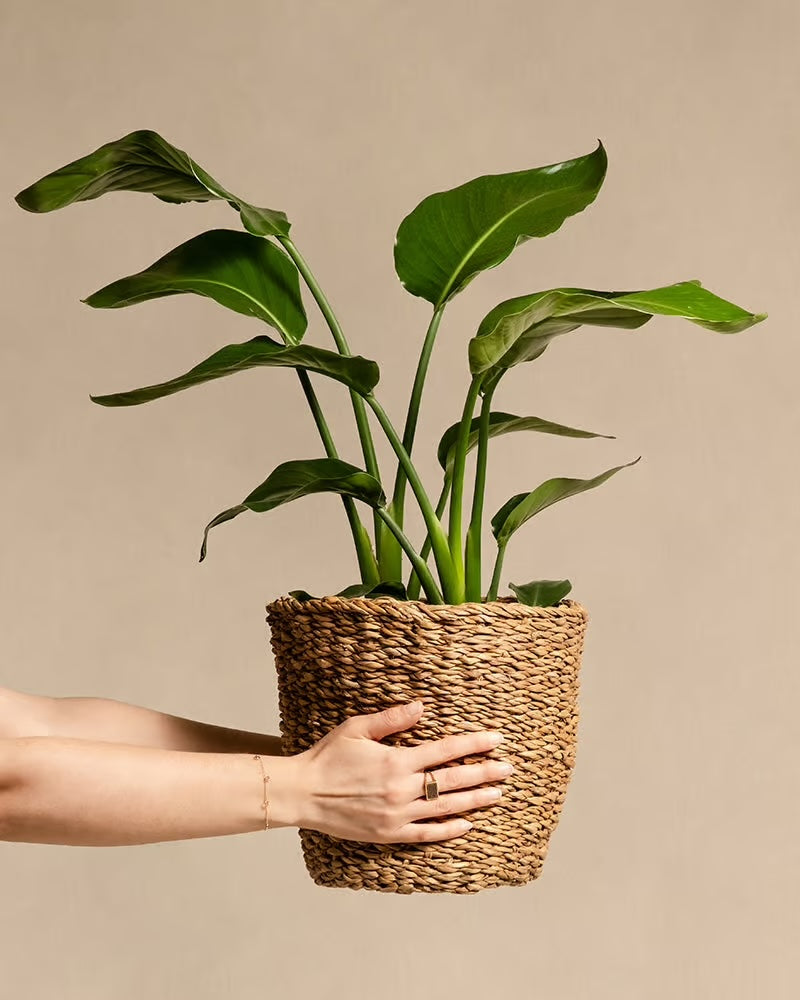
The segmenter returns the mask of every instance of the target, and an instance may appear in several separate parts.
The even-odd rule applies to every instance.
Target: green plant
[[[496,600],[506,547],[513,533],[535,514],[558,501],[596,487],[641,457],[588,479],[553,478],[508,500],[490,521],[498,548],[488,589],[484,593],[481,537],[489,442],[493,436],[525,430],[582,438],[608,437],[530,416],[526,417],[491,410],[493,399],[504,374],[516,365],[538,359],[553,339],[585,325],[638,329],[656,314],[678,316],[718,333],[737,333],[765,319],[709,292],[695,279],[649,290],[603,291],[580,288],[552,288],[503,301],[485,316],[468,345],[469,383],[460,420],[446,430],[437,449],[444,476],[438,502],[433,504],[412,460],[419,410],[432,351],[446,305],[482,271],[499,265],[521,242],[550,234],[594,201],[606,175],[607,155],[601,141],[590,154],[550,165],[510,173],[482,176],[424,199],[399,225],[394,248],[395,269],[404,288],[434,307],[419,357],[402,434],[398,432],[374,392],[380,375],[376,362],[352,354],[342,327],[290,234],[290,221],[282,211],[253,206],[224,188],[186,154],[152,130],[137,130],[51,172],[15,196],[26,211],[46,212],[115,191],[147,191],[168,204],[222,199],[238,212],[244,230],[213,229],[184,242],[142,271],[114,281],[80,301],[97,308],[117,308],[172,294],[196,293],[269,325],[281,340],[261,334],[244,343],[228,344],[183,374],[156,385],[90,398],[104,407],[136,405],[256,366],[294,368],[322,441],[326,457],[282,463],[241,502],[217,514],[205,528],[199,559],[204,560],[209,529],[247,510],[261,512],[315,492],[340,493],[356,551],[362,582],[341,592],[344,596],[385,594],[416,600],[422,590],[430,603]],[[334,378],[349,389],[365,468],[342,461],[312,384],[311,374]],[[330,329],[336,350],[303,344],[307,323],[300,287],[301,276]],[[510,586],[521,602],[545,606],[556,603],[572,588],[568,579]],[[368,410],[387,438],[398,460],[390,499],[378,467]],[[426,537],[418,549],[404,532],[404,511],[409,486],[424,518]],[[467,455],[475,447],[477,454],[468,529],[463,529]],[[361,520],[355,500],[372,509],[372,534]],[[403,585],[403,555],[410,563],[407,584]]]

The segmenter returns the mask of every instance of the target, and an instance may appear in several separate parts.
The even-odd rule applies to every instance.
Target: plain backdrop
[[[41,216],[21,211],[12,197],[44,174],[136,128],[155,129],[244,199],[287,212],[294,237],[338,312],[354,349],[381,362],[383,404],[400,424],[430,305],[404,292],[392,269],[396,227],[424,196],[479,176],[554,163],[607,146],[609,173],[596,202],[547,239],[525,242],[504,265],[480,275],[446,310],[422,412],[417,456],[430,490],[439,492],[435,442],[460,411],[467,379],[466,343],[487,311],[501,299],[559,285],[636,290],[691,279],[769,319],[741,335],[720,335],[679,319],[656,318],[638,331],[586,328],[558,340],[541,360],[509,375],[495,405],[617,437],[585,441],[516,434],[493,442],[487,510],[553,476],[588,477],[641,455],[643,460],[593,491],[552,507],[524,527],[510,548],[504,582],[568,578],[590,617],[583,663],[577,766],[540,880],[466,897],[318,889],[305,873],[296,830],[116,849],[0,844],[0,978],[3,995],[20,1000],[399,998],[519,996],[556,1000],[796,997],[799,875],[797,781],[798,434],[798,110],[800,10],[791,0],[552,3],[511,2],[191,2],[7,1],[2,5],[0,235],[4,289],[0,335],[1,684],[39,694],[108,696],[231,727],[278,732],[276,690],[264,606],[290,588],[328,594],[356,581],[356,566],[339,500],[323,495],[215,528],[204,563],[197,563],[204,524],[253,489],[279,461],[322,454],[292,373],[253,370],[139,407],[105,409],[88,398],[172,378],[223,345],[264,332],[255,321],[186,294],[114,311],[94,310],[78,301],[114,279],[141,269],[193,234],[240,221],[225,203],[168,205],[146,194],[118,193]],[[358,460],[348,403],[340,386],[319,386],[346,458]],[[309,343],[331,344],[308,296]]]

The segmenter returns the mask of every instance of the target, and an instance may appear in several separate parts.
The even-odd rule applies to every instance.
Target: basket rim
[[[270,601],[266,606],[267,612],[282,610],[320,612],[338,611],[371,614],[378,617],[387,615],[417,617],[425,615],[431,618],[477,617],[495,616],[499,619],[511,617],[581,618],[588,621],[588,613],[585,607],[573,599],[564,597],[554,606],[534,606],[521,604],[516,597],[506,596],[490,602],[466,602],[459,604],[432,604],[424,600],[399,600],[388,595],[381,595],[374,597],[346,597],[331,595],[301,601],[287,594]]]

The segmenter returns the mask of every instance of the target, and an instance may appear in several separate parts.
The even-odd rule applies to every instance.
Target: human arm
[[[281,740],[279,736],[219,726],[108,698],[75,696],[65,697],[51,697],[25,693],[0,687],[0,738],[42,736],[113,742],[183,751],[222,753],[257,753],[269,756],[282,756]]]
[[[0,740],[0,840],[80,846],[119,846],[251,832],[265,828],[261,766],[252,754],[189,752],[70,738],[34,736]],[[297,756],[263,760],[268,777],[269,822],[272,829],[298,824],[302,818],[299,808],[306,794]]]
[[[115,846],[241,833],[263,829],[263,783],[258,762],[250,754],[199,753],[54,737],[0,738],[0,840],[85,846]],[[317,830],[345,839],[379,843],[434,841],[461,835],[465,831],[455,814],[490,804],[492,789],[474,786],[508,776],[497,759],[442,768],[436,775],[443,793],[432,802],[420,797],[424,770],[498,746],[491,733],[483,731],[455,735],[409,747],[392,747],[379,742],[387,734],[411,727],[419,718],[423,706],[400,705],[374,714],[351,716],[303,753],[266,760],[270,827],[295,826]]]

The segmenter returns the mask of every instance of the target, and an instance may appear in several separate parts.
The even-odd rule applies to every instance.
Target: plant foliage
[[[354,542],[361,581],[338,592],[343,597],[391,598],[453,604],[497,599],[507,544],[522,525],[549,506],[599,486],[642,456],[585,479],[556,477],[514,495],[490,519],[496,550],[489,586],[483,573],[484,507],[490,440],[504,434],[529,431],[582,439],[615,437],[578,429],[541,417],[515,415],[491,408],[504,374],[518,365],[540,359],[554,339],[586,326],[637,330],[656,316],[679,317],[714,333],[740,333],[765,319],[711,292],[695,278],[652,289],[611,291],[566,287],[533,291],[501,302],[486,315],[467,344],[465,362],[469,385],[460,418],[443,432],[436,452],[443,472],[438,501],[434,503],[414,464],[412,453],[428,367],[446,304],[485,270],[499,266],[521,243],[550,235],[596,200],[607,171],[607,153],[601,141],[590,153],[564,161],[508,173],[485,175],[424,198],[400,223],[394,245],[395,270],[404,289],[432,304],[433,310],[421,348],[402,433],[398,430],[377,399],[378,364],[351,352],[344,330],[290,233],[291,224],[283,210],[257,207],[227,190],[187,154],[153,131],[138,129],[50,172],[15,196],[19,207],[39,214],[115,192],[144,192],[170,204],[224,200],[238,213],[243,230],[210,229],[177,246],[137,273],[119,278],[80,301],[94,308],[119,308],[174,294],[196,294],[270,326],[280,339],[262,334],[221,348],[182,374],[141,388],[90,397],[93,402],[112,407],[141,404],[254,367],[293,368],[321,439],[324,456],[281,463],[245,499],[214,516],[204,530],[199,561],[206,557],[209,530],[247,511],[264,512],[314,493],[339,494]],[[342,461],[310,376],[333,378],[348,389],[365,468]],[[570,580],[538,580],[509,586],[518,602],[539,606],[556,605],[572,589]],[[334,349],[303,343],[307,325],[301,282],[315,301],[331,333]],[[384,433],[395,455],[393,491],[387,496],[372,437],[376,426]],[[407,486],[411,491],[424,520],[425,536],[417,543],[403,531]],[[464,511],[468,453],[476,453],[470,514],[465,532]],[[370,511],[372,531],[363,523],[356,501]],[[306,591],[290,591],[297,600],[314,600]]]

